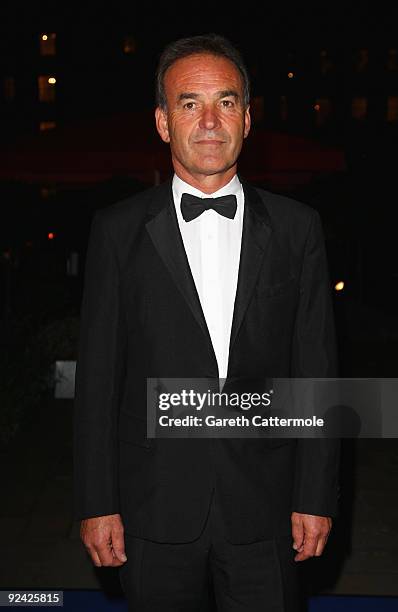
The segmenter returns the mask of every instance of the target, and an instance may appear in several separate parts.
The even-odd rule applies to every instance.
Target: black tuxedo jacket
[[[337,514],[339,441],[324,439],[146,439],[146,377],[219,377],[216,358],[180,234],[172,196],[170,181],[96,212],[92,224],[87,254],[76,381],[74,432],[75,519],[121,513],[126,533],[159,542],[188,542],[198,537],[203,527],[214,487],[224,512],[228,537],[232,543],[248,543],[291,531],[290,516],[292,511],[328,516]],[[244,184],[245,205],[240,265],[230,344],[228,377],[325,377],[337,375],[333,315],[323,235],[318,213],[302,203]]]

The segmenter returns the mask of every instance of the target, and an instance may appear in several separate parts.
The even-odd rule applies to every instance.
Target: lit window
[[[356,71],[360,73],[364,72],[366,71],[368,67],[369,57],[368,49],[359,49],[356,54],[354,61],[354,66]]]
[[[43,75],[38,77],[38,88],[39,100],[42,102],[55,102],[55,88],[56,80],[54,76],[48,75]]]
[[[398,50],[395,48],[391,48],[393,49],[389,49],[387,63],[387,70],[393,72],[398,71]]]
[[[315,102],[313,107],[315,111],[315,117],[316,125],[320,126],[324,124],[331,115],[332,107],[331,100],[328,98],[317,98]]]
[[[393,122],[398,121],[398,96],[388,96],[387,101],[387,121],[389,122]]]
[[[136,50],[136,42],[133,36],[127,36],[124,38],[123,45],[123,52],[126,54],[133,54]]]
[[[352,118],[358,120],[362,120],[366,119],[368,107],[368,102],[367,98],[363,97],[354,97],[352,100]]]
[[[15,78],[13,77],[6,77],[4,80],[4,96],[7,101],[12,101],[15,97]]]
[[[40,131],[45,131],[49,130],[57,128],[56,127],[56,122],[54,121],[41,121],[39,127]]]
[[[283,95],[280,99],[280,117],[282,121],[287,121],[288,117],[288,105],[287,96]]]
[[[40,54],[43,56],[52,56],[56,54],[56,33],[42,33],[40,36]]]

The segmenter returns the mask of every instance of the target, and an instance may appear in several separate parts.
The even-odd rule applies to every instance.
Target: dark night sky
[[[56,26],[58,32],[64,28],[80,30],[84,27],[97,29],[100,25],[106,32],[113,28],[125,27],[154,45],[181,36],[212,31],[224,33],[237,41],[246,42],[247,46],[256,49],[283,41],[295,47],[305,47],[309,45],[330,45],[334,46],[355,44],[393,44],[396,38],[397,9],[393,7],[393,3],[372,3],[372,10],[366,10],[363,3],[346,3],[341,8],[333,2],[329,6],[324,3],[297,3],[291,8],[276,1],[274,7],[255,2],[241,4],[241,8],[234,8],[225,3],[219,5],[202,3],[139,3],[115,1],[111,2],[40,2],[24,3],[13,0],[1,3],[1,29],[6,38],[24,30],[40,30]]]

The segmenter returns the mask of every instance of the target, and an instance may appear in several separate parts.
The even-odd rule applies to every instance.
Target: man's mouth
[[[226,141],[211,139],[201,139],[203,140],[198,140],[194,142],[197,144],[215,145],[219,145],[224,143]]]

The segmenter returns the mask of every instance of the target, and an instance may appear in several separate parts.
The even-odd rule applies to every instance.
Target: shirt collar
[[[174,200],[176,205],[180,204],[182,193],[188,193],[201,198],[216,197],[227,195],[237,195],[241,192],[242,186],[236,173],[230,182],[212,194],[207,194],[192,186],[183,180],[175,174],[174,175],[172,185]]]

